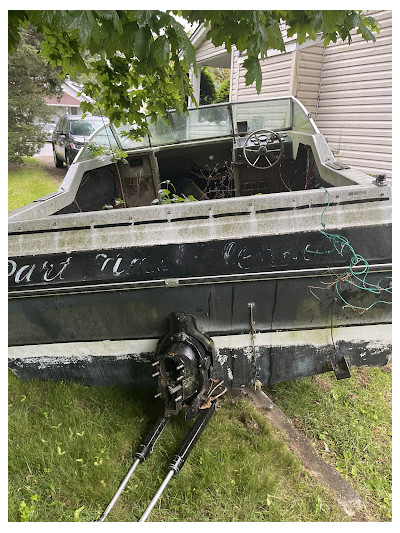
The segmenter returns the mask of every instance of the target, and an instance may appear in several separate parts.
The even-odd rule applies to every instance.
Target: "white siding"
[[[314,119],[317,117],[318,103],[321,81],[322,68],[324,53],[324,48],[322,42],[296,51],[298,52],[297,68],[295,74],[296,78],[293,84],[294,88],[293,95],[297,97],[311,114]]]
[[[391,178],[391,157],[392,117],[391,105],[392,99],[392,73],[391,50],[392,31],[390,10],[371,13],[381,24],[381,31],[375,43],[366,43],[356,34],[350,46],[342,41],[328,46],[325,50],[322,73],[318,110],[316,121],[321,132],[327,139],[330,146],[340,161],[369,173],[385,172]]]
[[[281,96],[290,94],[289,93],[292,53],[285,53],[272,56],[264,60],[260,61],[263,77],[262,82],[262,86],[260,94],[256,93],[255,83],[248,86],[245,85],[245,70],[241,63],[239,67],[239,73],[237,94],[235,99],[239,100]]]
[[[211,40],[204,40],[199,46],[196,51],[196,56],[198,64],[206,63],[209,59],[227,52],[224,45],[216,47],[212,44]]]
[[[234,101],[238,99],[238,93],[239,75],[240,71],[239,58],[239,52],[236,48],[232,48],[231,76],[230,87],[230,100]]]

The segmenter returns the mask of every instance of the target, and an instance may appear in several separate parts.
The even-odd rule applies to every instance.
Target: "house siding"
[[[381,23],[381,30],[374,43],[365,43],[360,36],[355,35],[351,45],[341,42],[330,45],[325,49],[318,106],[316,120],[321,133],[325,136],[336,157],[342,162],[369,173],[385,173],[391,178],[392,157],[391,153],[392,121],[392,72],[391,49],[392,36],[391,21],[391,11],[378,11],[370,13]]]
[[[313,119],[316,120],[318,112],[318,103],[320,92],[322,72],[322,68],[325,50],[323,44],[319,43],[302,49],[297,50],[298,57],[296,77],[293,83],[293,89],[292,94],[296,96],[303,104],[311,114]]]
[[[211,40],[204,40],[199,46],[196,51],[197,63],[201,64],[214,57],[226,52],[225,46],[223,45],[216,47],[212,44]]]
[[[386,173],[388,177],[392,176],[392,12],[388,10],[368,11],[382,26],[375,43],[364,41],[361,36],[354,34],[351,45],[340,40],[325,47],[321,42],[305,44],[285,53],[272,52],[269,58],[260,62],[263,75],[261,93],[257,95],[255,83],[246,87],[243,63],[244,57],[232,49],[231,84],[230,97],[231,101],[291,95],[297,96],[311,114],[339,161],[371,174]],[[200,62],[214,50],[214,54],[221,53],[221,47],[215,48],[210,41],[206,41],[198,47],[197,57]],[[288,38],[285,29],[282,24],[283,35],[288,50],[295,48],[293,38]]]
[[[234,47],[232,47],[231,64],[230,88],[230,100],[234,101],[238,99],[238,88],[240,71],[239,58],[239,51]]]
[[[235,100],[253,99],[280,96],[289,94],[291,68],[292,56],[291,52],[272,56],[267,59],[260,61],[263,79],[260,95],[256,93],[255,83],[246,87],[245,78],[246,71],[241,62],[239,64],[237,84],[237,93],[235,93]]]

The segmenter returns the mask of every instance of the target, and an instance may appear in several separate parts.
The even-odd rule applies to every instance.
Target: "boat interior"
[[[127,133],[135,127],[128,124],[117,128],[111,124],[105,124],[93,133],[72,164],[56,196],[57,202],[51,203],[52,195],[36,202],[42,203],[39,216],[34,208],[29,211],[33,218],[91,211],[97,211],[193,201],[198,201],[288,192],[357,184],[361,180],[336,160],[310,115],[299,101],[291,96],[271,99],[220,104],[190,109],[186,114],[170,110],[167,123],[161,116],[156,123],[149,124],[149,133],[145,139],[135,140]]]

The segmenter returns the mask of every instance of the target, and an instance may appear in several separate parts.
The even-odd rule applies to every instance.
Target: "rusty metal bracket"
[[[256,335],[255,323],[253,313],[255,306],[255,302],[249,302],[248,305],[250,312],[250,331],[252,347],[253,356],[254,378],[254,386],[256,390],[261,388],[262,384],[259,379],[259,370],[257,366],[256,359],[255,339]]]
[[[328,358],[331,368],[335,375],[337,380],[339,380],[351,377],[349,362],[345,355],[338,353],[338,348],[334,340],[333,333],[333,321],[334,309],[337,298],[334,298],[332,305],[331,316],[331,338],[333,350],[334,351],[329,354]]]

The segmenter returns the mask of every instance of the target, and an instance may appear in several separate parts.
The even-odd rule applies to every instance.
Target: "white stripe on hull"
[[[83,360],[101,356],[114,357],[118,359],[123,359],[128,356],[134,356],[140,359],[148,358],[148,353],[154,353],[159,339],[138,339],[136,340],[109,340],[86,342],[76,342],[17,346],[9,347],[9,359],[38,360],[45,360],[49,363],[65,359],[66,363],[72,360]],[[265,346],[276,347],[312,345],[316,347],[330,345],[332,341],[330,328],[320,328],[322,329],[291,331],[257,333],[254,340],[255,347]],[[369,349],[377,349],[390,346],[392,330],[391,324],[380,324],[378,325],[369,325],[334,328],[332,333],[335,342],[342,341],[355,344],[362,343]],[[236,349],[251,348],[252,342],[250,334],[242,334],[240,335],[227,335],[211,337],[218,351],[224,349]]]

